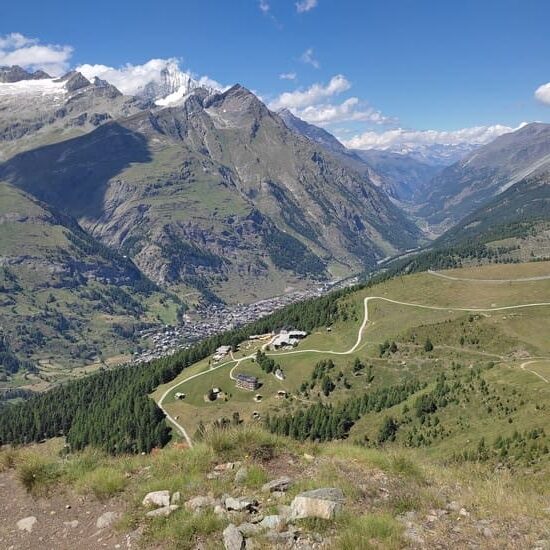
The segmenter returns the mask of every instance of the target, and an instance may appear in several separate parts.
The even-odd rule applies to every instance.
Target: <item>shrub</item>
[[[33,493],[40,493],[45,491],[47,487],[56,481],[60,474],[58,465],[54,462],[50,461],[45,458],[33,453],[28,453],[17,466],[17,477],[28,492]]]
[[[91,492],[99,500],[105,500],[122,491],[126,483],[123,473],[113,468],[105,467],[100,467],[85,474],[83,478],[77,482],[77,488],[84,492]]]

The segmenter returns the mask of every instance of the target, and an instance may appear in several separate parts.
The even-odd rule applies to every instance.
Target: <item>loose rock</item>
[[[245,542],[243,537],[241,533],[234,524],[229,524],[223,532],[223,536],[224,546],[226,550],[242,550],[245,546]]]
[[[185,508],[192,511],[198,511],[207,508],[211,507],[215,507],[220,502],[212,497],[208,496],[196,496],[185,503]]]
[[[248,475],[248,470],[245,466],[241,466],[237,471],[235,475],[235,483],[240,484],[242,484],[246,482]]]
[[[177,505],[171,505],[167,506],[155,509],[148,512],[146,514],[147,517],[165,517],[169,516],[172,512],[178,509],[180,507]]]
[[[106,512],[97,519],[96,524],[97,529],[101,529],[109,527],[120,517],[120,513],[116,512]]]
[[[344,498],[342,491],[336,488],[324,488],[302,493],[295,497],[291,504],[292,518],[297,519],[312,517],[317,517],[323,519],[334,519],[337,513],[341,511]]]
[[[267,483],[262,486],[262,492],[283,492],[287,490],[292,485],[292,481],[289,477],[285,476],[278,479],[273,480]]]
[[[225,498],[225,509],[232,511],[243,511],[247,510],[250,511],[256,507],[258,503],[255,499],[251,499],[246,497],[236,498],[230,497]]]
[[[162,490],[148,493],[144,498],[142,502],[143,506],[148,506],[165,507],[170,505],[170,492],[167,490]]]
[[[18,521],[17,524],[17,529],[31,533],[37,521],[37,518],[34,516],[29,516]]]

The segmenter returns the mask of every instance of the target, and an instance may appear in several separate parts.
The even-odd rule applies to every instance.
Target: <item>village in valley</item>
[[[183,323],[175,326],[166,324],[162,328],[145,329],[140,332],[140,347],[144,351],[135,351],[132,362],[138,364],[174,354],[177,350],[188,348],[195,342],[213,335],[218,334],[255,321],[291,304],[323,295],[330,291],[348,287],[357,283],[357,277],[347,279],[321,283],[310,289],[295,291],[282,295],[249,304],[240,304],[233,306],[217,303],[210,303],[197,306],[196,311],[184,316]],[[286,343],[283,338],[277,345],[281,347]]]

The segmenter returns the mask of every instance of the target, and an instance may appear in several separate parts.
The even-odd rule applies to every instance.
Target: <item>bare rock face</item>
[[[170,506],[170,492],[167,490],[157,491],[148,493],[144,498],[142,502],[143,506],[158,507],[165,507]]]
[[[344,498],[342,491],[336,488],[323,488],[302,493],[295,497],[291,504],[291,514],[293,519],[298,519],[314,517],[331,520],[341,511]]]

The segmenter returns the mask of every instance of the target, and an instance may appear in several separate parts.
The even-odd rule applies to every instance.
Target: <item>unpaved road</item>
[[[373,300],[379,300],[399,305],[432,310],[445,311],[487,312],[536,307],[550,306],[550,302],[545,302],[533,303],[487,308],[473,308],[432,306],[401,301],[379,296],[369,296],[364,299],[364,318],[359,328],[357,338],[355,344],[349,349],[345,351],[310,349],[303,349],[277,353],[269,353],[266,355],[282,356],[306,353],[319,353],[335,355],[348,355],[354,353],[362,343],[363,333],[369,319],[368,303]],[[168,388],[163,394],[159,400],[158,405],[165,414],[168,420],[178,429],[185,439],[188,445],[192,447],[192,441],[185,429],[180,423],[167,412],[163,405],[165,399],[171,391],[189,381],[231,364],[235,364],[230,373],[230,377],[237,366],[242,362],[254,358],[255,353],[241,358],[235,359],[231,354],[232,359],[215,367],[188,377],[181,381],[176,383]],[[262,349],[266,349],[272,341],[262,345]],[[545,381],[548,381],[538,373],[534,373]]]

